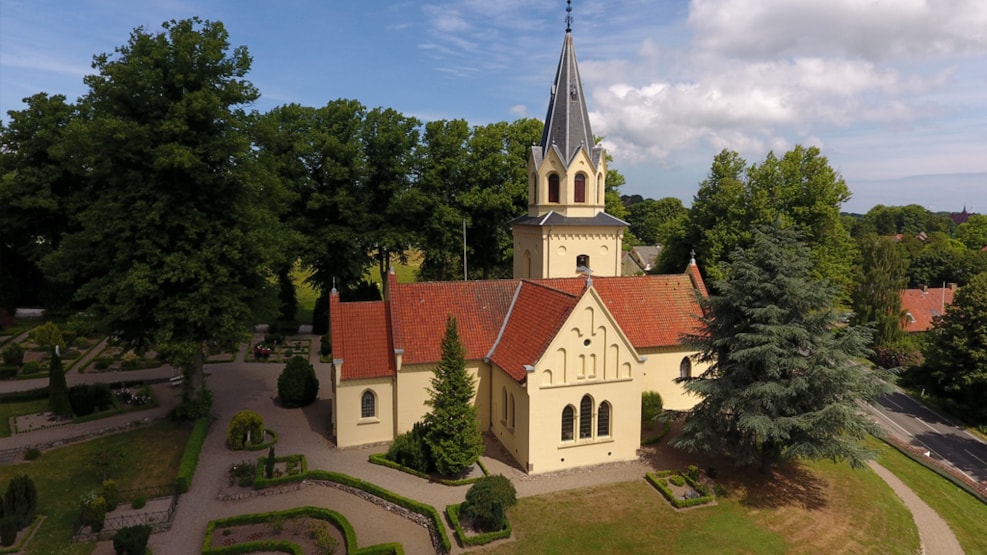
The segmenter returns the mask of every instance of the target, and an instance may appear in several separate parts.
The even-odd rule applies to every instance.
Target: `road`
[[[891,433],[918,447],[925,449],[930,457],[947,462],[971,479],[981,483],[987,482],[987,444],[965,430],[936,413],[923,404],[900,391],[896,391],[881,398],[869,408],[877,417],[880,424]]]

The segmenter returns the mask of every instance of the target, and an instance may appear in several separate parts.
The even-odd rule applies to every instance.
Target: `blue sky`
[[[574,0],[573,34],[595,135],[602,135],[616,167],[628,178],[623,193],[655,198],[675,196],[689,205],[715,154],[725,148],[737,151],[750,162],[759,162],[771,149],[780,154],[797,144],[818,146],[846,180],[854,196],[843,209],[863,213],[876,204],[895,205],[917,203],[933,210],[987,212],[987,1],[968,0]],[[71,101],[86,92],[81,78],[91,71],[91,57],[125,44],[132,29],[139,26],[156,33],[163,21],[196,16],[225,23],[233,46],[246,45],[254,60],[249,78],[263,94],[253,107],[263,112],[286,102],[318,107],[335,98],[355,98],[368,107],[390,107],[423,120],[463,118],[474,124],[543,116],[565,29],[565,3],[561,0],[317,1],[187,0],[0,0],[0,113],[23,108],[20,99],[38,92],[65,94]]]

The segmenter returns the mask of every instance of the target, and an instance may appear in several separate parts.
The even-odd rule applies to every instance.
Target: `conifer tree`
[[[876,373],[861,371],[855,359],[864,355],[872,332],[861,325],[836,329],[837,316],[833,308],[838,292],[829,282],[813,280],[812,259],[798,232],[777,223],[755,230],[751,248],[735,250],[725,270],[730,279],[715,284],[720,294],[703,300],[704,314],[699,332],[685,339],[698,352],[697,359],[710,365],[706,373],[685,382],[685,389],[701,398],[684,425],[677,445],[691,451],[730,454],[738,464],[758,464],[766,474],[777,463],[798,458],[844,460],[858,468],[873,454],[862,446],[859,439],[878,430],[865,416],[856,401],[873,399],[887,389]]]
[[[49,368],[49,405],[50,409],[56,416],[70,418],[73,414],[70,401],[67,383],[63,367],[59,355],[53,352],[51,356]]]
[[[433,409],[423,418],[427,429],[426,441],[439,474],[449,476],[459,475],[477,461],[484,448],[484,441],[478,425],[476,409],[473,404],[474,390],[474,380],[466,368],[464,350],[458,332],[456,318],[450,315],[447,321],[446,332],[442,342],[442,359],[434,371],[434,376],[431,381],[430,398],[426,403]]]

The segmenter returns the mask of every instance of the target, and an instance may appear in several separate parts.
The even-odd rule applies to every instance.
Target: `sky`
[[[987,212],[987,0],[573,0],[572,31],[594,134],[602,137],[616,167],[628,180],[621,192],[650,198],[677,197],[689,206],[716,154],[725,148],[738,152],[750,163],[760,163],[771,150],[780,156],[797,144],[819,147],[854,194],[842,210],[863,213],[876,205],[919,204],[933,211]],[[336,98],[356,99],[367,107],[389,107],[421,120],[464,119],[474,126],[532,116],[543,120],[565,32],[565,2],[561,0],[280,0],[0,0],[0,114],[25,108],[20,99],[41,92],[64,95],[71,101],[86,93],[83,77],[92,72],[92,57],[124,45],[135,27],[158,33],[164,21],[195,16],[225,24],[232,47],[245,46],[254,59],[248,77],[262,94],[251,108],[264,112],[289,102],[317,108]]]

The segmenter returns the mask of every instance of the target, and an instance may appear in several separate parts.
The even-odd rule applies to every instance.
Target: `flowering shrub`
[[[118,390],[115,395],[120,402],[132,406],[142,406],[151,403],[151,396],[145,392],[139,392],[130,388],[125,387]]]
[[[268,347],[262,343],[258,343],[253,349],[253,355],[255,359],[268,359],[272,353],[272,348]]]

